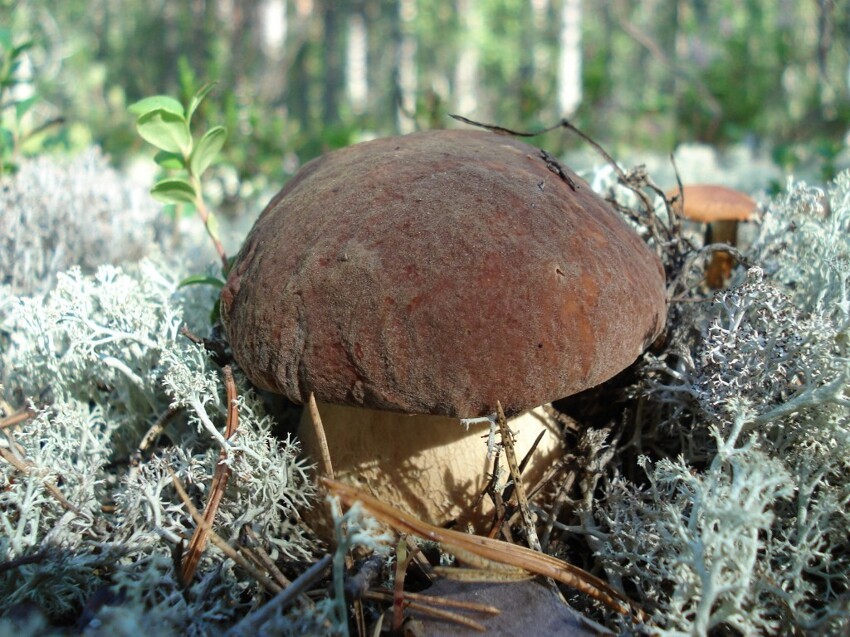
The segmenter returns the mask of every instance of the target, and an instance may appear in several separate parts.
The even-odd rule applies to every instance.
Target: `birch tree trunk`
[[[368,66],[368,38],[366,22],[362,13],[356,12],[349,16],[347,27],[346,58],[345,62],[346,68],[346,91],[352,110],[356,114],[363,113],[368,103],[369,93],[367,70]]]
[[[475,45],[475,35],[478,29],[478,19],[474,0],[457,0],[456,9],[461,29],[466,33],[455,70],[454,85],[454,101],[456,111],[462,115],[474,115],[478,118],[486,118],[485,114],[475,112],[478,106],[479,96],[479,71],[480,57],[478,49]]]
[[[582,98],[582,41],[581,37],[582,5],[581,0],[563,0],[561,15],[559,41],[558,88],[558,107],[562,117],[569,117],[573,115],[581,102]]]
[[[417,8],[415,0],[399,0],[398,4],[399,34],[397,55],[396,82],[397,98],[396,119],[398,131],[403,134],[413,132],[415,128],[417,77],[416,61],[417,43],[413,33],[413,22],[416,18]]]

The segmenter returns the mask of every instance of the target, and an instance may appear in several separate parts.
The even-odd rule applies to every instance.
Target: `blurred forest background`
[[[823,180],[832,177],[846,148],[850,117],[850,10],[838,0],[598,0],[190,0],[186,2],[109,0],[0,0],[5,47],[4,77],[8,79],[9,46],[32,40],[16,71],[19,83],[1,83],[6,152],[27,153],[100,144],[118,165],[147,150],[136,134],[126,105],[148,95],[167,93],[185,100],[202,83],[217,79],[218,87],[202,107],[201,121],[228,126],[229,136],[223,158],[240,182],[255,180],[278,186],[303,162],[324,151],[371,137],[453,125],[448,112],[523,130],[551,124],[566,116],[613,152],[636,148],[668,153],[681,143],[702,142],[721,149],[736,143],[763,150],[784,170],[814,164]],[[580,142],[557,132],[546,139],[546,147],[562,153]],[[27,106],[25,122],[18,106],[37,95]]]

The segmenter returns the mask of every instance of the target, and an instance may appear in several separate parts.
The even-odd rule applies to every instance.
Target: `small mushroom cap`
[[[747,194],[721,185],[702,184],[684,185],[682,190],[683,200],[683,205],[678,204],[674,206],[685,218],[702,223],[712,223],[718,221],[745,221],[749,219],[757,206],[756,201]],[[668,199],[680,194],[678,187],[669,190],[665,193]]]
[[[544,152],[514,139],[484,131],[431,131],[367,142],[332,152],[307,164],[268,205],[255,224],[238,255],[221,296],[222,318],[237,362],[255,384],[303,403],[313,391],[319,401],[403,412],[469,417],[493,413],[499,400],[507,413],[515,413],[601,383],[632,363],[663,329],[666,315],[665,278],[659,259],[586,183],[566,168],[562,172],[577,185],[574,191]]]

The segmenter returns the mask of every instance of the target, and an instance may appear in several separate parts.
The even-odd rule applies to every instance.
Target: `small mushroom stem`
[[[454,520],[481,528],[494,508],[485,497],[472,507],[487,484],[493,460],[487,453],[487,441],[490,430],[490,422],[474,423],[466,427],[456,418],[439,416],[409,415],[318,402],[318,407],[337,479],[367,490],[386,503],[435,524],[441,524]],[[560,434],[558,424],[539,407],[508,422],[515,435],[514,443],[517,455],[523,457],[542,430],[546,432],[523,476],[530,483],[538,479],[560,451]],[[306,454],[312,455],[319,452],[319,444],[306,409],[298,432]]]
[[[715,251],[712,255],[711,260],[705,272],[705,282],[711,289],[722,289],[731,275],[734,264],[734,258],[729,252],[721,251]],[[737,240],[738,220],[719,220],[707,224],[705,235],[705,246],[714,243],[725,243],[731,246],[737,246]]]

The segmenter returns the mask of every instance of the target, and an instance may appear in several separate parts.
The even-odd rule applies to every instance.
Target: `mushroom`
[[[678,188],[671,189],[666,192],[668,200],[680,196],[677,212],[687,219],[706,224],[704,244],[725,243],[733,247],[737,245],[737,233],[738,221],[748,221],[757,207],[755,200],[745,193],[720,185],[696,184],[684,186],[680,192]],[[732,255],[725,251],[714,251],[705,275],[706,284],[713,289],[723,288],[731,273],[734,262]]]
[[[666,315],[664,274],[659,259],[585,182],[543,151],[509,137],[483,131],[438,130],[376,140],[337,150],[308,163],[265,208],[245,241],[221,294],[222,317],[235,359],[254,384],[305,404],[312,392],[317,399],[337,479],[367,487],[376,496],[430,522],[480,520],[487,507],[472,510],[476,495],[486,484],[486,423],[466,428],[458,421],[493,414],[499,400],[506,413],[514,415],[601,383],[631,364],[662,331]],[[519,457],[541,430],[549,432],[527,468],[527,476],[540,476],[559,449],[557,429],[538,409],[511,423],[520,438]],[[306,450],[315,443],[308,427],[301,426]]]

